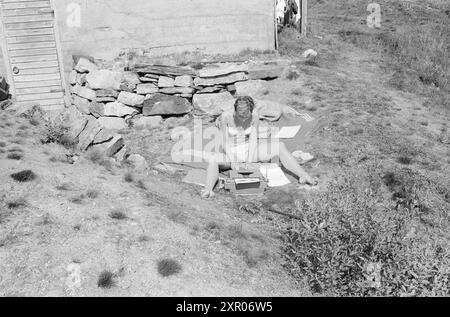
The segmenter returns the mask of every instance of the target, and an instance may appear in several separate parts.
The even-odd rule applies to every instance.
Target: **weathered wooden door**
[[[63,67],[59,45],[56,19],[52,0],[0,0],[0,9],[2,46],[10,87],[10,92],[17,103],[38,104],[47,110],[57,110],[64,107],[65,88]]]

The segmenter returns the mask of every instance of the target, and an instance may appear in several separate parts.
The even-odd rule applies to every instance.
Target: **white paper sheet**
[[[285,139],[289,139],[293,138],[297,135],[301,128],[301,125],[297,126],[293,126],[283,127],[279,130],[279,132],[274,134],[274,138]]]
[[[260,171],[265,178],[268,179],[268,183],[269,187],[279,187],[287,185],[291,183],[282,170],[277,164],[262,164],[260,168]]]

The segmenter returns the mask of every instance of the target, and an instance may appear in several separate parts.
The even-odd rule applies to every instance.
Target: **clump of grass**
[[[29,170],[25,170],[14,174],[11,174],[10,177],[16,181],[22,183],[29,182],[34,180],[38,177],[37,176],[33,171]]]
[[[101,288],[109,289],[115,286],[116,284],[115,279],[114,281],[115,275],[115,274],[109,271],[105,270],[99,275],[97,283],[98,287]]]
[[[132,172],[129,171],[125,173],[124,177],[124,181],[128,183],[130,183],[134,182],[134,176]]]
[[[58,185],[56,188],[57,190],[62,191],[70,191],[71,189],[71,184],[67,183],[65,183]]]
[[[161,276],[166,277],[167,277],[180,273],[182,269],[182,267],[177,261],[170,259],[165,259],[159,261],[157,266],[158,272]]]
[[[150,241],[150,238],[149,237],[145,235],[141,235],[138,239],[138,242],[142,243]]]
[[[82,195],[76,196],[71,198],[70,201],[71,203],[76,204],[82,204],[84,202],[85,196],[83,193]]]
[[[109,217],[115,220],[124,220],[128,219],[127,215],[122,211],[118,209],[114,209],[116,210],[111,211],[109,215]]]
[[[20,131],[16,133],[16,136],[20,138],[28,138],[29,136],[29,134],[25,131]]]
[[[86,156],[88,160],[95,164],[102,166],[108,170],[109,171],[111,171],[113,167],[111,161],[106,156],[103,152],[98,149],[92,149],[87,152]]]
[[[205,229],[208,231],[213,231],[222,229],[221,225],[214,221],[211,221],[206,224]]]
[[[299,72],[296,70],[290,70],[286,77],[287,79],[293,81],[291,80],[295,80],[299,78],[300,76]]]
[[[82,225],[78,224],[74,226],[73,225],[73,229],[76,231],[80,231],[81,230],[81,226]]]
[[[41,144],[50,144],[52,143],[61,145],[68,149],[72,149],[76,147],[77,141],[68,136],[68,132],[69,128],[65,126],[58,124],[47,122],[45,126],[44,134],[41,138]]]
[[[235,225],[230,225],[228,228],[228,233],[230,237],[230,238],[235,239],[243,239],[243,240],[247,239],[247,234],[242,224],[233,224]]]
[[[408,156],[400,156],[397,160],[400,164],[405,165],[410,165],[412,162],[412,158]]]
[[[23,155],[19,153],[10,153],[7,157],[8,159],[13,160],[21,160],[23,157]]]
[[[196,63],[191,66],[191,67],[196,70],[199,70],[204,68],[205,66],[204,64],[200,63]]]
[[[23,150],[19,147],[15,146],[17,147],[14,147],[8,150],[9,153],[18,152],[23,152]]]
[[[10,210],[22,208],[27,206],[27,202],[24,198],[20,198],[8,202],[7,205]]]
[[[261,262],[266,260],[270,257],[270,253],[264,248],[261,248],[249,245],[244,245],[246,246],[241,246],[238,248],[240,253],[242,254],[247,265],[251,268],[255,267]]]
[[[33,119],[32,117],[29,121],[31,125],[36,127],[40,125],[40,121],[37,119],[33,117]]]
[[[16,138],[10,141],[11,143],[20,145],[24,144],[24,140]]]
[[[88,192],[87,190],[86,196],[90,199],[95,199],[100,195],[98,191],[94,190],[89,190]]]
[[[147,188],[144,181],[140,180],[136,182],[136,186],[141,189],[144,190],[148,189]]]

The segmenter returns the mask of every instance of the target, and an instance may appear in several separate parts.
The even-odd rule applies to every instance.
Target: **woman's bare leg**
[[[219,178],[219,165],[216,161],[212,161],[208,163],[206,182],[205,187],[205,191],[209,193],[212,193],[215,186]]]
[[[230,169],[230,163],[220,163],[219,165],[218,161],[213,159],[209,161],[207,169],[207,173],[205,185],[205,188],[203,189],[201,194],[203,198],[209,198],[213,196],[214,196],[214,188],[218,182],[220,169],[224,170],[229,169]]]
[[[294,174],[299,178],[299,183],[305,183],[313,185],[317,185],[317,181],[310,176],[308,174],[298,163],[296,159],[292,155],[287,148],[284,143],[280,142],[271,143],[265,142],[260,142],[259,146],[258,144],[259,149],[258,153],[259,155],[258,159],[261,161],[267,161],[272,159],[278,155],[283,166],[288,170]]]

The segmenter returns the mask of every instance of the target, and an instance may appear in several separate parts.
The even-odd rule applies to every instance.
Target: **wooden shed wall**
[[[274,26],[275,12],[275,0],[56,0],[56,10],[66,68],[70,66],[70,56],[75,53],[91,55],[95,57],[108,59],[116,56],[121,49],[132,48],[151,49],[150,52],[156,55],[196,50],[208,53],[236,53],[245,49],[270,50],[275,49],[275,30]],[[76,21],[77,6],[80,10],[79,26],[73,26]]]

